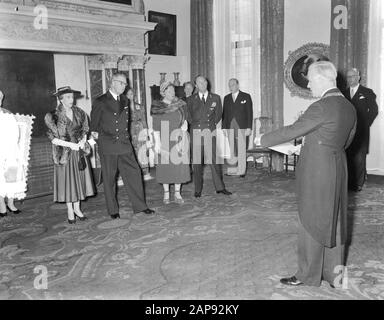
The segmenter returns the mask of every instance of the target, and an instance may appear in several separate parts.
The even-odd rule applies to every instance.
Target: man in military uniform
[[[193,178],[195,186],[195,198],[201,197],[203,186],[203,164],[209,164],[211,171],[214,185],[217,193],[231,196],[231,192],[227,191],[223,182],[221,165],[216,163],[216,143],[215,132],[217,124],[221,121],[222,115],[221,97],[207,90],[208,82],[206,78],[202,76],[198,76],[195,80],[198,92],[187,99],[187,120],[190,124],[193,165]]]
[[[122,95],[127,85],[126,75],[118,73],[113,75],[109,91],[103,95],[96,99],[92,107],[90,130],[97,141],[99,149],[105,196],[108,212],[112,219],[120,218],[118,205],[116,197],[116,180],[117,172],[119,171],[128,192],[135,213],[143,212],[146,214],[151,214],[155,212],[147,207],[145,200],[141,171],[136,159],[130,139],[129,131],[129,111],[128,100],[126,96]]]

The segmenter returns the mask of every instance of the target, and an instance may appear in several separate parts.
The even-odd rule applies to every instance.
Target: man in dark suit
[[[305,141],[301,150],[297,169],[298,205],[300,223],[298,241],[298,270],[295,276],[281,279],[282,284],[295,286],[303,284],[314,286],[320,286],[323,279],[333,287],[341,285],[343,267],[344,263],[344,245],[346,240],[348,192],[348,183],[347,164],[345,150],[352,141],[356,127],[356,112],[353,106],[336,87],[337,70],[331,62],[322,61],[313,63],[309,68],[308,77],[309,82],[308,86],[311,90],[314,97],[319,97],[320,100],[312,104],[294,124],[279,129],[256,138],[255,143],[259,142],[264,147],[274,146],[304,136]]]
[[[357,127],[355,137],[351,145],[347,150],[347,154],[349,174],[349,188],[355,191],[361,191],[365,182],[366,174],[366,158],[369,151],[370,127],[374,121],[378,114],[378,106],[376,102],[376,94],[370,89],[360,85],[360,72],[354,68],[347,72],[347,79],[348,87],[344,95],[355,107],[357,114]]]
[[[133,148],[130,141],[129,128],[129,106],[127,97],[123,93],[127,85],[126,75],[118,73],[113,75],[109,91],[95,100],[92,107],[91,116],[90,130],[97,141],[99,149],[105,196],[108,212],[112,219],[120,218],[118,205],[116,197],[116,177],[119,170],[128,192],[135,213],[143,212],[146,214],[151,214],[155,212],[147,207],[145,200],[143,184],[140,167],[137,162]]]
[[[252,132],[253,120],[253,106],[251,96],[248,94],[239,90],[239,81],[236,79],[230,79],[229,84],[230,94],[226,95],[224,99],[223,110],[222,128],[226,129],[228,137],[234,142],[229,145],[234,146],[234,150],[231,150],[231,159],[229,159],[228,164],[227,175],[234,175],[242,177],[245,177],[246,169],[246,154],[249,138]]]
[[[191,136],[191,146],[193,162],[193,178],[195,186],[195,198],[201,197],[203,186],[203,163],[210,165],[214,185],[217,193],[231,196],[231,192],[227,191],[223,182],[221,165],[216,163],[216,139],[215,135],[217,124],[221,121],[222,115],[222,109],[221,98],[217,95],[207,90],[208,82],[206,78],[202,76],[198,76],[195,81],[198,92],[187,99],[187,120],[190,124]]]

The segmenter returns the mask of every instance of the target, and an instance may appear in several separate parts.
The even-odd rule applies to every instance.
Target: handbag
[[[85,169],[87,165],[86,166],[86,161],[85,157],[86,157],[85,153],[81,148],[79,151],[79,158],[78,167],[80,171],[86,170]]]

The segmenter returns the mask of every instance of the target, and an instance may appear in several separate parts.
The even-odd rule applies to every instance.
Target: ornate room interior
[[[0,89],[5,95],[3,107],[13,113],[35,116],[28,157],[26,198],[15,202],[23,213],[0,218],[0,300],[79,300],[83,299],[170,300],[214,300],[219,299],[250,300],[376,300],[384,299],[384,177],[384,5],[378,0],[176,0],[139,0],[117,1],[81,0],[0,0]],[[211,90],[223,99],[229,92],[228,79],[240,79],[240,90],[249,92],[253,102],[253,125],[246,158],[247,174],[242,178],[224,175],[225,185],[233,193],[229,198],[218,194],[208,168],[204,172],[205,185],[202,198],[195,198],[193,181],[183,186],[184,203],[164,204],[162,186],[155,180],[156,164],[151,160],[148,168],[151,178],[144,182],[146,201],[157,213],[151,216],[134,213],[122,182],[117,189],[121,219],[109,220],[104,201],[104,185],[95,178],[100,174],[100,158],[90,158],[98,193],[82,203],[89,220],[71,226],[66,222],[66,204],[52,202],[55,183],[51,141],[47,138],[44,115],[58,107],[53,93],[60,87],[70,86],[81,92],[75,104],[90,117],[95,100],[107,92],[116,71],[127,77],[127,88],[132,88],[138,110],[144,114],[147,127],[153,129],[152,103],[160,98],[161,83],[168,81],[174,84],[177,98],[184,98],[184,84],[199,75],[207,76]],[[338,85],[346,87],[347,71],[352,67],[360,70],[361,84],[375,91],[379,114],[371,127],[370,149],[367,156],[365,185],[361,192],[348,193],[348,249],[345,254],[348,270],[348,280],[343,288],[333,289],[324,283],[319,287],[285,287],[279,283],[280,277],[295,271],[297,230],[296,170],[300,155],[256,148],[254,140],[257,136],[295,123],[314,100],[302,71],[309,58],[334,62],[339,74]],[[39,265],[48,270],[48,288],[35,287]],[[155,39],[154,34],[164,18],[170,26],[170,35]],[[301,139],[294,139],[291,144],[301,144]]]

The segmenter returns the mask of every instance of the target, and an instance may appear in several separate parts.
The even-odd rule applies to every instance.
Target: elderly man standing
[[[334,280],[342,279],[339,273],[344,265],[344,245],[346,240],[348,191],[347,184],[347,164],[345,150],[352,141],[356,126],[356,113],[353,106],[336,87],[337,70],[331,62],[322,61],[314,63],[309,67],[308,78],[309,82],[308,86],[312,92],[313,96],[321,99],[311,105],[300,118],[293,124],[255,138],[255,143],[267,147],[290,141],[296,138],[304,136],[305,141],[301,151],[297,170],[298,196],[298,206],[300,223],[298,241],[298,270],[295,276],[281,279],[282,284],[296,286],[303,284],[313,286],[320,286],[322,280],[327,281],[332,287],[341,285]]]
[[[227,130],[230,140],[233,136],[233,144],[234,149],[231,153],[231,159],[227,171],[227,175],[231,175],[245,177],[246,169],[246,153],[249,137],[252,133],[253,119],[253,106],[251,96],[247,93],[240,91],[239,86],[239,81],[236,79],[230,79],[228,84],[231,93],[224,97],[223,111],[222,128]]]
[[[97,141],[99,149],[105,196],[108,212],[112,219],[120,218],[119,209],[116,197],[116,177],[118,170],[122,177],[135,213],[143,212],[146,214],[152,214],[155,212],[148,208],[145,199],[141,170],[135,156],[134,150],[130,140],[129,127],[129,112],[128,99],[123,93],[127,85],[127,80],[124,74],[118,73],[113,75],[109,91],[103,95],[96,99],[92,107],[90,130],[93,136]]]
[[[232,193],[226,190],[223,180],[222,173],[222,169],[221,165],[216,163],[216,143],[215,132],[217,125],[222,119],[222,110],[221,97],[208,91],[208,82],[206,78],[202,76],[198,76],[195,81],[198,92],[187,99],[187,120],[190,125],[193,165],[193,177],[195,188],[195,198],[201,197],[203,186],[203,164],[209,164],[211,169],[214,186],[218,194],[231,195]]]
[[[376,102],[376,94],[370,89],[360,85],[360,73],[355,67],[347,72],[347,79],[348,87],[344,95],[355,107],[357,115],[357,125],[355,137],[350,147],[348,148],[347,153],[349,176],[349,188],[355,191],[361,191],[365,182],[366,172],[366,157],[369,151],[370,131],[370,127],[374,121],[378,114],[378,106]]]

